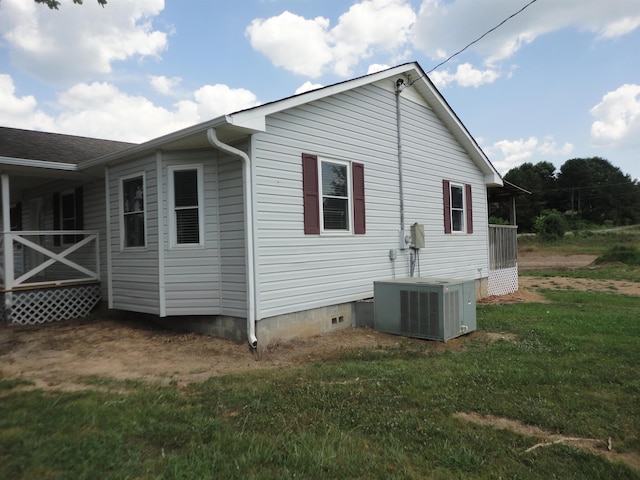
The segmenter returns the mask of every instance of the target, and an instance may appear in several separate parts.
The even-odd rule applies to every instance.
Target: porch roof
[[[132,143],[45,132],[25,130],[5,127],[0,127],[0,164],[12,160],[31,160],[71,164],[77,164],[82,161],[118,151],[131,147]]]

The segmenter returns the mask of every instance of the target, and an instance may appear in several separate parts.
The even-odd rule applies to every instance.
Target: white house
[[[395,277],[418,276],[476,281],[478,295],[487,295],[490,270],[487,188],[503,186],[501,177],[459,119],[416,62],[397,67],[224,116],[136,145],[99,141],[108,152],[83,152],[82,158],[50,160],[4,156],[0,140],[4,245],[20,244],[24,253],[4,256],[5,305],[11,322],[11,304],[23,289],[52,287],[50,276],[68,287],[91,282],[112,309],[143,313],[185,324],[197,323],[212,334],[235,337],[246,334],[251,345],[343,327],[355,321],[353,303],[373,296],[373,281]],[[11,232],[10,207],[18,204],[26,235]],[[411,225],[423,226],[424,248],[412,248]],[[63,256],[60,251],[84,240],[83,246]],[[38,261],[49,259],[46,267],[30,273]],[[79,195],[83,197],[81,212],[74,206]],[[75,273],[61,275],[60,264]],[[42,237],[27,244],[19,238]],[[43,249],[26,254],[36,244]]]

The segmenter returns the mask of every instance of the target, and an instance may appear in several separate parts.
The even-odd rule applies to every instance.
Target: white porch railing
[[[490,263],[488,283],[488,293],[490,296],[497,295],[504,295],[518,291],[518,269],[517,226],[503,225],[489,225],[489,259]]]
[[[100,277],[99,244],[99,235],[98,231],[75,230],[53,231],[14,231],[2,233],[0,272],[3,290],[7,292],[19,289],[52,286],[60,286],[90,281],[98,281]],[[15,265],[16,256],[15,252],[17,248],[23,251],[19,257],[23,265]],[[54,242],[53,238],[58,238],[60,242]],[[73,239],[72,244],[67,241]]]

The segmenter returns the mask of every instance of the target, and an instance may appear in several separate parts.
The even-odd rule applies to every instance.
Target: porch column
[[[509,224],[512,225],[517,225],[516,210],[516,198],[517,197],[513,196],[510,198],[509,217]]]
[[[8,174],[2,173],[0,177],[0,184],[2,203],[2,224],[3,246],[4,274],[4,289],[10,291],[13,286],[14,269],[13,242],[11,236],[10,205],[10,187]]]

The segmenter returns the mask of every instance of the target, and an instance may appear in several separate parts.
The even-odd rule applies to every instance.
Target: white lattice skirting
[[[514,267],[494,270],[489,272],[488,285],[488,296],[497,296],[510,294],[518,290],[518,268],[517,265]]]
[[[83,317],[89,314],[99,301],[101,297],[99,284],[81,285],[10,292],[4,292],[3,297],[3,307],[2,315],[4,321],[10,324],[30,325]]]

